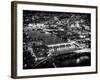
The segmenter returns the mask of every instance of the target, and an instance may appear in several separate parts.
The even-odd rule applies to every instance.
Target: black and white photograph
[[[23,10],[23,69],[27,69],[44,68],[52,68],[65,67],[69,67],[86,66],[91,66],[91,14],[81,13],[76,13],[58,12],[51,12],[39,11]]]
[[[88,74],[97,73],[97,6],[92,6],[86,5],[88,6],[80,5],[60,4],[44,3],[26,2],[14,1],[16,2],[12,2],[12,28],[11,32],[12,36],[12,48],[11,63],[12,69],[11,67],[12,77],[15,78],[38,77],[55,76],[72,75],[77,74],[75,75],[82,74]]]

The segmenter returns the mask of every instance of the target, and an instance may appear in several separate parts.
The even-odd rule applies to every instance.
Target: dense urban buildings
[[[33,11],[23,10],[23,69],[27,69],[44,68],[48,68],[61,67],[65,67],[84,66],[90,66],[91,64],[91,20],[91,16],[90,14],[76,13],[58,12],[53,12],[37,11]]]

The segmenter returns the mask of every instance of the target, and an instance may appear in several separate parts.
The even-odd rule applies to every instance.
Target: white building
[[[38,24],[34,23],[36,24],[32,23],[29,23],[28,26],[29,27],[33,29],[44,29],[45,27],[46,26],[42,23],[36,23]]]

